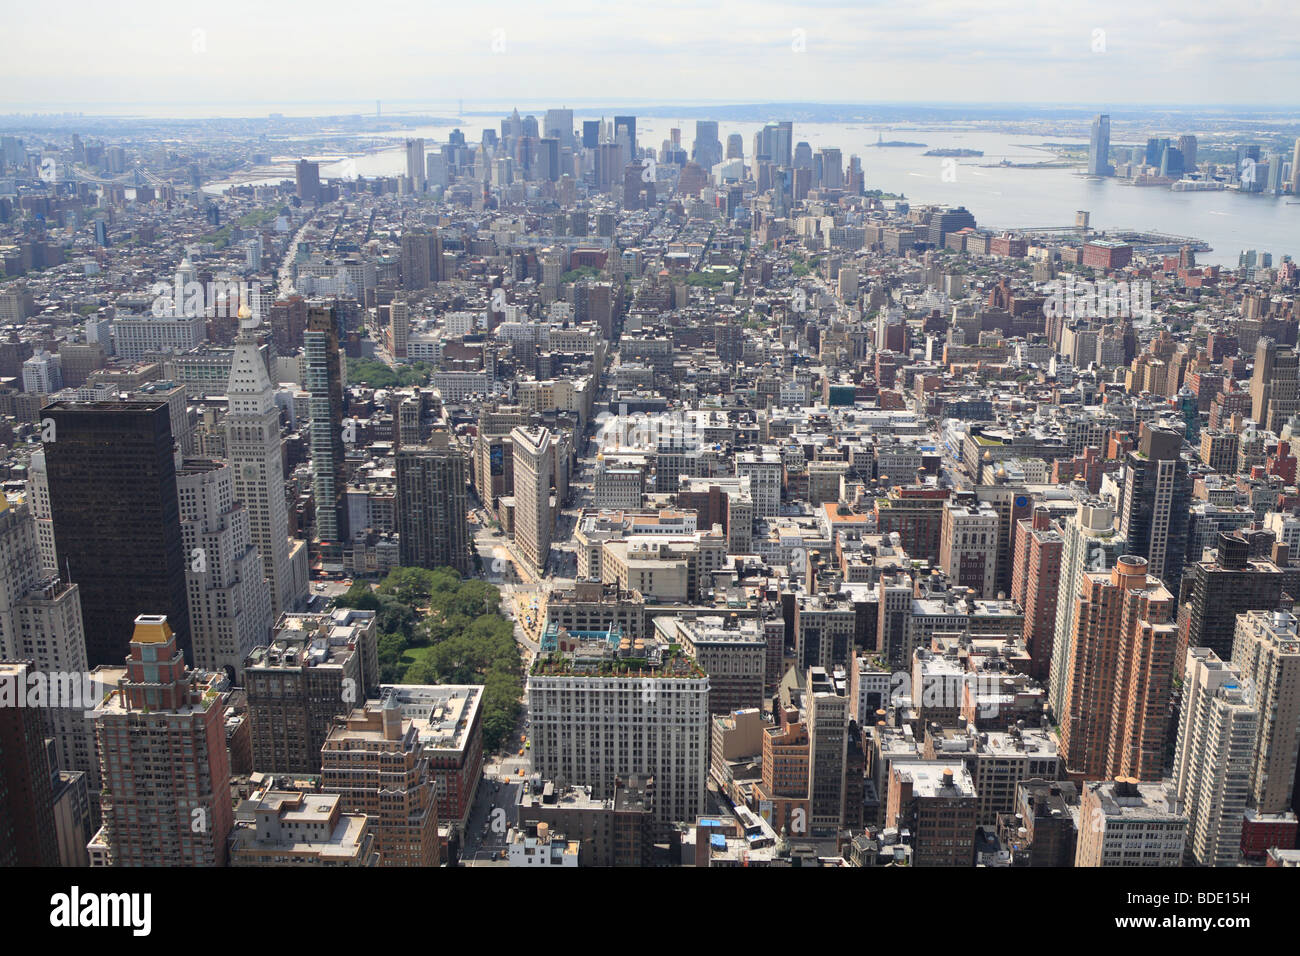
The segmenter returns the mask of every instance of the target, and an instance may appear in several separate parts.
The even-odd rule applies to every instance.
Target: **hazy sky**
[[[372,3],[139,0],[121,5],[65,0],[56,4],[10,4],[5,23],[5,55],[0,63],[0,111],[115,110],[126,104],[175,104],[178,116],[189,106],[245,104],[244,115],[261,115],[292,104],[375,101],[465,102],[465,110],[512,100],[615,104],[621,101],[1032,102],[1112,107],[1130,103],[1292,105],[1300,101],[1299,4],[1293,0],[1186,0],[1148,4],[1139,0],[814,0],[791,5],[755,0],[624,0],[601,4],[562,0],[386,0]]]

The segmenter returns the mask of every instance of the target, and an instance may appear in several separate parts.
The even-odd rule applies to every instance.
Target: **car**
[[[326,589],[326,585],[322,583],[317,583],[314,587],[317,592],[322,592]]]

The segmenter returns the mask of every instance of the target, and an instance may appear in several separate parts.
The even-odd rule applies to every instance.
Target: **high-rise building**
[[[227,858],[227,841],[233,822],[225,728],[227,682],[224,675],[188,669],[164,615],[140,615],[135,620],[125,672],[117,686],[92,712],[100,761],[102,827],[91,843],[107,845],[107,863],[120,866],[223,866]]]
[[[46,733],[41,707],[24,706],[30,677],[35,670],[31,661],[0,661],[0,691],[6,699],[6,706],[0,706],[0,866],[51,867],[59,865],[50,767],[44,742]]]
[[[555,137],[544,137],[538,141],[538,152],[537,163],[535,167],[537,181],[557,182],[560,178],[561,171],[560,166],[561,144],[559,139]]]
[[[79,587],[67,583],[41,566],[35,521],[25,504],[10,504],[0,496],[0,660],[29,661],[35,672],[47,675],[70,675],[87,673],[88,666]],[[89,774],[91,784],[98,785],[98,769],[94,754],[93,729],[85,717],[85,701],[55,702],[46,702],[47,731],[54,739],[58,769]]]
[[[1058,715],[1061,729],[1061,751],[1068,770],[1089,777],[1159,779],[1163,768],[1165,734],[1177,641],[1173,598],[1156,577],[1148,575],[1146,559],[1125,554],[1109,573],[1084,573],[1078,590],[1075,631],[1070,649],[1063,706]]]
[[[833,834],[844,825],[846,780],[845,763],[848,750],[848,731],[850,716],[850,702],[847,693],[847,679],[843,672],[832,675],[819,666],[808,669],[805,698],[810,743],[810,814],[809,823],[813,834]]]
[[[574,134],[575,130],[573,110],[566,108],[549,109],[545,112],[542,132],[544,138],[552,138],[558,140],[559,149],[572,149],[574,145]]]
[[[262,562],[263,575],[270,584],[273,620],[286,611],[293,610],[307,594],[306,548],[303,542],[290,539],[279,409],[264,359],[251,332],[242,331],[236,340],[227,387],[228,408],[225,423],[225,456],[230,465],[234,484],[233,495],[247,512],[250,536]]]
[[[991,506],[981,503],[957,503],[948,500],[944,505],[941,537],[940,566],[954,584],[973,589],[979,598],[988,599],[995,597],[995,588],[998,547],[998,516]]]
[[[820,168],[821,173],[817,185],[823,189],[842,189],[844,185],[844,175],[842,154],[840,149],[836,148],[825,147],[818,150],[815,159]]]
[[[421,744],[414,720],[404,717],[396,698],[389,697],[382,701],[368,701],[365,706],[355,708],[331,730],[322,748],[322,792],[340,794],[345,812],[362,813],[371,818],[381,866],[438,866],[440,859],[436,806],[436,786],[430,771],[430,759]]]
[[[1300,356],[1294,346],[1285,345],[1265,336],[1259,339],[1256,346],[1254,367],[1250,386],[1251,414],[1259,428],[1280,434],[1284,425],[1300,411]]]
[[[334,308],[314,307],[309,310],[308,327],[304,334],[303,386],[309,394],[310,444],[317,537],[320,542],[322,557],[333,559],[349,538],[346,502],[346,473],[343,434],[344,389],[342,385],[339,341]]]
[[[1236,636],[1232,651],[1232,664],[1253,692],[1260,719],[1251,765],[1250,798],[1252,805],[1262,814],[1284,813],[1293,808],[1298,756],[1300,749],[1300,637],[1297,619],[1289,610],[1249,610],[1237,617]]]
[[[1200,460],[1214,471],[1220,474],[1230,475],[1236,471],[1240,444],[1240,436],[1233,432],[1219,429],[1206,429],[1200,433]]]
[[[1240,859],[1242,828],[1249,792],[1259,718],[1252,694],[1243,684],[1240,673],[1207,648],[1189,648],[1183,682],[1183,702],[1173,768],[1173,786],[1189,817],[1188,855],[1201,866],[1234,866]]]
[[[29,459],[26,489],[27,499],[35,525],[40,557],[40,566],[48,575],[57,573],[59,565],[55,543],[52,515],[50,505],[48,475],[44,451],[38,448]]]
[[[1078,510],[1061,524],[1061,529],[1064,540],[1057,603],[1056,620],[1049,677],[1048,707],[1059,720],[1063,710],[1074,638],[1079,596],[1083,575],[1088,572],[1103,572],[1112,567],[1120,555],[1127,553],[1126,542],[1114,529],[1115,512],[1100,498],[1080,503]]]
[[[792,121],[782,121],[767,124],[755,134],[755,141],[753,161],[757,165],[761,161],[766,161],[778,168],[790,168],[793,164],[793,153],[794,147]]]
[[[615,142],[626,142],[625,162],[632,161],[637,158],[637,125],[635,116],[627,115],[620,116],[616,115],[614,119],[613,133]]]
[[[686,654],[652,636],[635,648],[616,631],[612,635],[562,634],[554,645],[545,644],[529,675],[528,688],[534,734],[532,742],[533,768],[545,778],[591,788],[594,797],[612,797],[619,780],[636,773],[654,777],[656,816],[662,825],[693,818],[703,811],[709,750],[708,677]]]
[[[1291,567],[1285,560],[1281,565],[1267,559],[1250,557],[1250,544],[1242,534],[1220,532],[1217,537],[1217,549],[1213,559],[1195,562],[1185,573],[1180,591],[1180,660],[1189,647],[1211,648],[1224,661],[1232,656],[1235,636],[1238,632],[1237,616],[1251,610],[1271,611],[1284,605],[1283,595],[1296,596],[1300,589],[1300,568]]]
[[[690,159],[708,171],[723,160],[721,144],[718,137],[719,133],[718,123],[715,121],[697,120],[694,140]]]
[[[410,312],[408,304],[402,301],[394,301],[389,306],[388,347],[393,359],[405,359],[407,355],[407,346],[410,329]]]
[[[195,666],[204,671],[225,670],[235,681],[246,656],[257,646],[266,642],[273,622],[270,589],[259,554],[251,539],[248,510],[234,497],[232,467],[221,461],[194,458],[185,459],[177,475],[182,533],[187,563],[186,578]]]
[[[337,609],[329,614],[286,614],[280,618],[268,644],[255,648],[243,665],[244,683],[248,703],[253,769],[272,774],[317,774],[321,766],[321,749],[335,719],[347,713],[379,686],[376,619],[374,610]]]
[[[1048,510],[1037,507],[1032,517],[1018,521],[1011,595],[1011,599],[1023,607],[1025,620],[1023,638],[1031,656],[1030,673],[1036,680],[1046,681],[1049,676],[1053,651],[1064,546],[1064,538],[1053,525]]]
[[[165,614],[183,654],[192,654],[173,436],[168,403],[159,401],[105,401],[81,403],[60,401],[46,407],[42,413],[49,426],[44,446],[57,553],[66,579],[80,588],[89,666],[119,664],[125,658],[136,618],[141,614]]]
[[[467,517],[468,509],[464,456],[459,448],[447,447],[446,436],[442,433],[442,448],[431,445],[402,446],[396,453],[396,515],[399,534],[400,559],[403,566],[429,568],[451,567],[465,575],[471,574]]]
[[[319,174],[319,164],[301,158],[295,165],[296,194],[299,199],[306,202],[318,202],[321,198],[321,186]]]
[[[412,188],[416,193],[425,192],[427,171],[425,159],[425,146],[423,138],[415,138],[405,140],[406,162],[406,175],[411,182]]]
[[[44,395],[60,390],[64,386],[60,358],[57,354],[52,354],[41,349],[23,362],[22,369],[23,390],[30,393]]]
[[[1291,171],[1291,192],[1293,196],[1300,196],[1300,137],[1298,137],[1293,147]]]
[[[554,516],[551,504],[552,479],[555,472],[555,443],[551,432],[545,428],[515,427],[511,433],[513,461],[515,512],[515,541],[523,555],[536,570],[543,570],[547,564],[554,527]]]
[[[1130,450],[1125,458],[1126,470],[1120,514],[1120,533],[1126,538],[1130,552],[1147,559],[1149,573],[1161,579],[1172,592],[1177,593],[1185,560],[1193,480],[1181,455],[1182,437],[1172,430],[1142,423],[1138,449]]]
[[[436,230],[432,232],[412,231],[404,232],[400,242],[401,272],[403,288],[412,291],[419,291],[427,288],[433,282],[439,281],[441,277],[442,242],[440,234]]]
[[[1099,114],[1092,123],[1089,148],[1088,169],[1089,175],[1098,176],[1110,176],[1114,170],[1109,162],[1110,132],[1110,117],[1106,114]]]

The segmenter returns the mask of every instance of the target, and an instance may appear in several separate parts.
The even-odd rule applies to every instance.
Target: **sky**
[[[205,4],[179,0],[132,0],[116,5],[63,0],[56,5],[9,5],[0,75],[0,112],[122,113],[147,104],[150,115],[264,115],[314,104],[459,103],[468,111],[513,102],[568,104],[806,102],[1040,103],[1108,108],[1139,104],[1294,107],[1300,100],[1300,4],[1292,0],[1187,0],[1149,3],[1138,0],[822,0],[788,4],[756,0],[623,0],[602,4],[572,0],[386,0],[371,4],[322,0],[310,4],[241,0]]]

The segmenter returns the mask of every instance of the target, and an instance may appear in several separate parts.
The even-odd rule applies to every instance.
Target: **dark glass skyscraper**
[[[396,454],[397,508],[401,565],[427,568],[452,567],[464,574],[472,573],[469,563],[465,461],[459,449],[417,445],[402,447]]]
[[[183,549],[169,404],[159,401],[54,402],[43,410],[47,439],[44,445],[54,532],[61,574],[80,587],[89,666],[120,665],[126,656],[137,615],[165,614],[187,659],[192,657],[185,573],[187,562]]]

